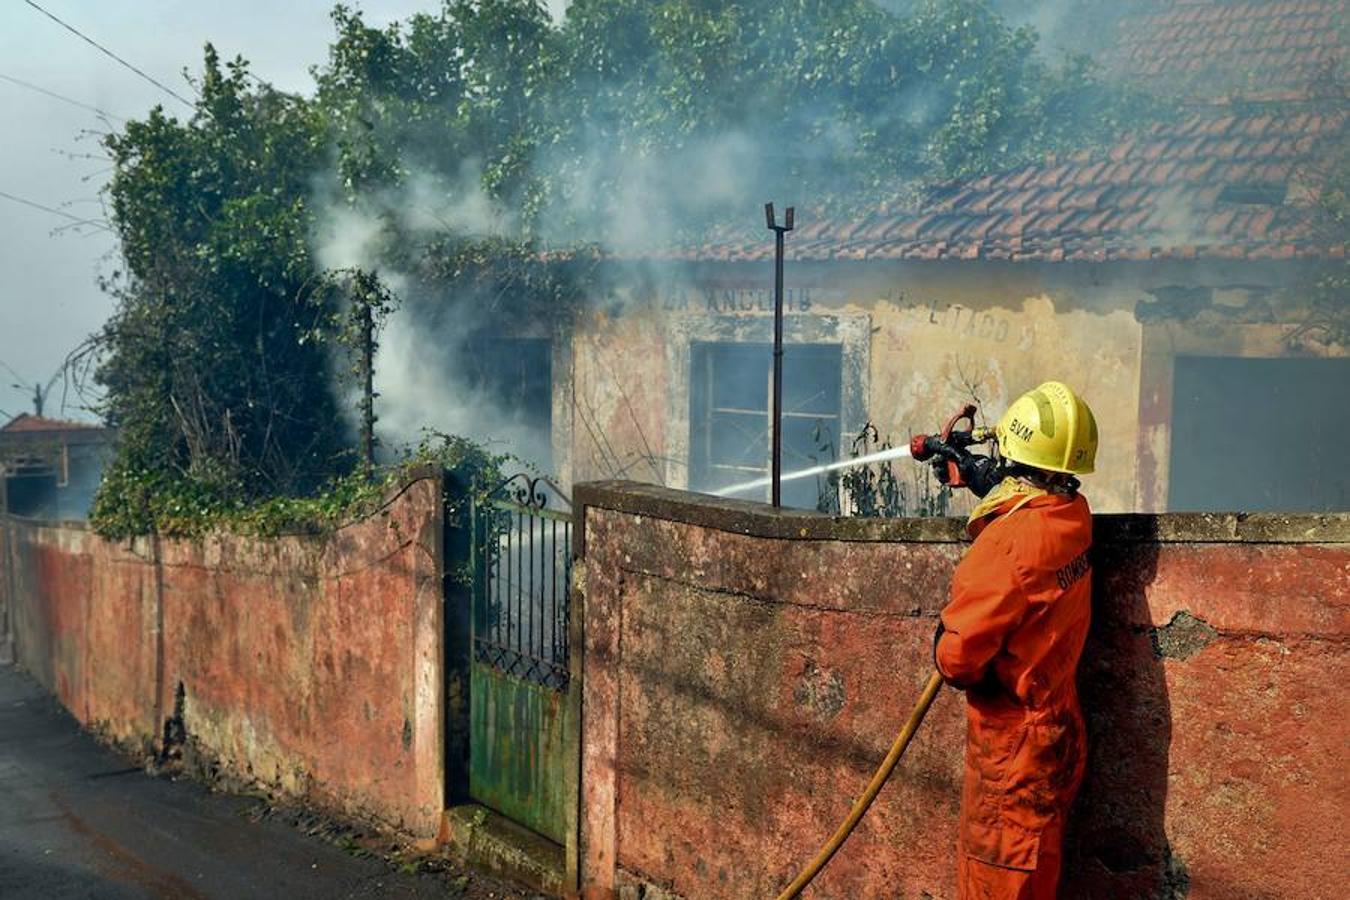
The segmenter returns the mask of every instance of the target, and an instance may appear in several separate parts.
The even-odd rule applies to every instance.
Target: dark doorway
[[[552,469],[551,429],[552,409],[552,344],[547,338],[481,338],[467,346],[464,356],[468,386],[494,415],[490,437],[506,439],[512,452],[546,472]]]
[[[1168,508],[1173,511],[1263,511],[1314,512],[1350,509],[1350,468],[1344,456],[1350,441],[1350,358],[1320,359],[1287,359],[1219,357],[1178,357],[1175,362]]]

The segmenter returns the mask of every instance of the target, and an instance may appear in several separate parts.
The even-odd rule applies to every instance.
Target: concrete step
[[[449,856],[462,864],[494,875],[551,896],[562,896],[565,867],[564,848],[550,840],[481,805],[468,803],[452,807],[444,811],[438,842]]]

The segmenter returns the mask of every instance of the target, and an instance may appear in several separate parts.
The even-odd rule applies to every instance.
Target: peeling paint
[[[1175,613],[1165,625],[1150,629],[1150,638],[1155,655],[1160,659],[1187,659],[1200,651],[1219,637],[1219,632],[1203,620],[1183,610]]]

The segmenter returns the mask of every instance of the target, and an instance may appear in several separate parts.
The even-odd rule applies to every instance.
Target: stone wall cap
[[[602,481],[577,484],[574,489],[574,508],[594,507],[694,525],[743,535],[781,539],[854,541],[859,542],[921,542],[954,543],[964,541],[964,520],[949,518],[898,518],[894,519],[839,517],[808,510],[774,508],[763,503],[724,498],[641,483],[622,481]]]
[[[90,529],[86,520],[34,517],[25,516],[14,513],[0,513],[0,521],[8,521],[18,524],[38,528],[64,529],[85,531]]]
[[[574,508],[593,507],[688,524],[749,536],[784,539],[872,542],[958,543],[965,540],[964,518],[867,518],[839,517],[809,510],[777,509],[762,503],[724,498],[629,481],[599,481],[575,485]],[[1094,517],[1095,540],[1100,543],[1283,543],[1336,544],[1350,543],[1350,512],[1327,513],[1213,513],[1101,514]]]
[[[1333,544],[1350,543],[1350,513],[1258,513],[1224,512],[1216,513],[1107,514],[1094,516],[1095,537],[1098,541],[1178,543],[1294,543]]]
[[[382,514],[397,500],[417,483],[429,480],[440,483],[445,477],[445,472],[441,467],[431,463],[420,463],[409,467],[400,473],[401,477],[386,487],[378,504],[364,515],[340,523],[333,529],[324,531],[298,530],[281,531],[271,537],[296,537],[301,538],[320,537],[362,524]],[[94,531],[87,519],[57,519],[23,516],[7,512],[0,514],[0,522],[9,521],[29,527],[85,531]],[[180,540],[196,542],[211,538],[233,538],[254,536],[218,529],[214,529],[194,538],[166,538],[166,540]],[[151,533],[147,532],[134,537],[148,537]]]

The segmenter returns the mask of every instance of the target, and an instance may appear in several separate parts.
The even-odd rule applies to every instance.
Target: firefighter
[[[967,696],[967,735],[958,850],[958,897],[962,900],[1039,900],[1056,897],[1065,819],[1082,779],[1086,756],[1085,732],[1075,686],[1075,673],[1089,626],[1091,515],[1075,476],[1092,473],[1099,436],[1089,406],[1063,383],[1048,382],[1016,399],[995,427],[1000,476],[971,513],[967,529],[974,542],[956,569],[949,602],[942,612],[934,646],[935,663],[943,678]]]

